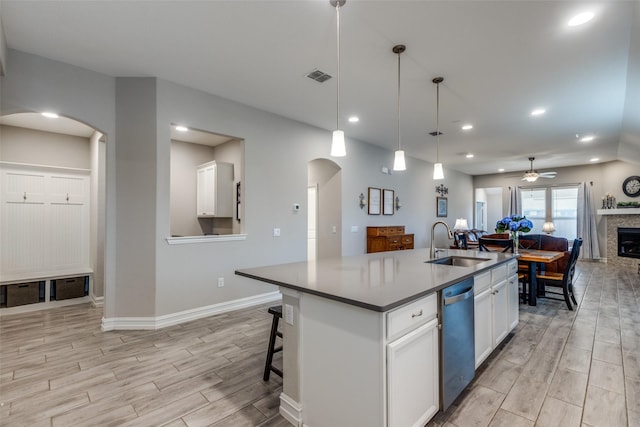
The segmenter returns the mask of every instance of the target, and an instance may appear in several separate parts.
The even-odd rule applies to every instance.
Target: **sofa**
[[[472,230],[456,231],[454,233],[454,237],[455,245],[451,248],[464,249],[470,249],[474,250],[478,249],[478,241],[479,237],[485,236],[488,231],[476,229],[470,229]]]

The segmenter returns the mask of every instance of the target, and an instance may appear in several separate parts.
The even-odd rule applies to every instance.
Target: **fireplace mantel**
[[[620,208],[616,209],[598,209],[597,212],[598,215],[640,215],[640,208]]]

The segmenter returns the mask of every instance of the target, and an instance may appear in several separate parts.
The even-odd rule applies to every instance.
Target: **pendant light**
[[[442,77],[435,77],[432,81],[437,87],[436,108],[437,106],[436,115],[436,164],[435,162],[434,167],[433,180],[439,180],[444,179],[443,165],[439,160],[439,137],[440,133],[439,128],[439,85],[443,82],[444,78]]]
[[[401,148],[400,129],[400,80],[401,76],[400,71],[400,54],[406,50],[406,45],[397,45],[393,47],[392,51],[397,54],[398,58],[398,83],[397,88],[398,92],[397,103],[397,119],[398,123],[397,132],[397,136],[398,146],[395,155],[393,169],[395,171],[399,171],[406,170],[406,166],[404,152]]]
[[[340,107],[340,9],[346,2],[346,0],[330,0],[330,4],[336,9],[336,14],[337,18],[336,22],[337,34],[337,68],[336,111],[336,128],[333,132],[331,150],[330,154],[334,157],[342,157],[346,156],[344,133],[339,127]]]

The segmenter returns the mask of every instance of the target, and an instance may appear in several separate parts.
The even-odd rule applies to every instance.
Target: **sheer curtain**
[[[509,209],[508,211],[510,216],[517,215],[522,215],[522,203],[521,192],[519,187],[513,186],[515,187],[509,187],[510,192],[509,197]]]
[[[582,237],[583,241],[580,254],[580,258],[585,259],[599,259],[600,257],[597,233],[597,229],[595,215],[595,209],[593,203],[591,191],[591,184],[583,181],[578,188],[577,211],[577,238]]]

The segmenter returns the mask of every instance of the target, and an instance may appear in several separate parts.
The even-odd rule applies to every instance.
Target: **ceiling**
[[[437,76],[445,77],[440,89],[440,159],[444,165],[473,175],[529,169],[528,156],[535,156],[537,170],[587,163],[598,157],[600,162],[622,159],[640,164],[640,71],[640,0],[592,2],[574,1],[488,1],[348,0],[340,13],[341,36],[340,123],[348,139],[353,138],[393,150],[398,146],[398,56],[391,51],[396,43],[408,46],[401,56],[400,141],[408,156],[436,161],[436,139],[428,134],[436,129],[436,88],[431,79]],[[113,76],[156,76],[331,131],[336,125],[336,12],[327,0],[125,1],[2,0],[1,12],[7,46]],[[596,13],[593,20],[577,28],[565,25],[572,16],[587,9]],[[335,77],[320,84],[305,76],[317,68]],[[544,116],[530,116],[533,108],[546,108]],[[346,122],[351,114],[360,117],[359,123]],[[580,142],[584,135],[595,135],[591,142]],[[466,122],[475,126],[467,132],[460,129]],[[637,148],[636,158],[625,147]]]

